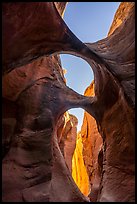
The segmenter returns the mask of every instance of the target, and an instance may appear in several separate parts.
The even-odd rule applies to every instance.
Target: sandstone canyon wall
[[[59,146],[62,153],[64,157],[66,163],[68,167],[70,172],[72,173],[72,158],[76,147],[77,129],[78,119],[73,115],[67,112],[61,117],[61,121],[63,116],[65,119],[65,120],[62,127],[61,124],[58,129],[57,135],[59,139],[58,140]]]
[[[70,162],[76,143],[74,133],[73,144],[69,146],[69,141],[63,138],[63,131],[70,133],[67,126],[65,128],[64,113],[71,108],[81,107],[87,112],[83,120],[89,119],[83,124],[88,124],[88,128],[82,127],[82,137],[84,149],[83,154],[88,173],[91,186],[91,200],[102,202],[106,201],[127,202],[135,201],[135,146],[134,148],[135,136],[134,130],[135,124],[134,112],[135,100],[135,59],[134,55],[135,35],[135,19],[134,2],[123,2],[119,8],[116,15],[109,34],[106,38],[94,43],[82,43],[70,30],[64,22],[62,17],[66,2],[46,2],[34,2],[27,3],[24,2],[20,3],[3,3],[2,8],[2,30],[3,40],[2,44],[3,70],[2,88],[3,100],[3,150],[2,173],[2,200],[5,202],[9,201],[16,202],[50,202],[57,201],[62,202],[66,201],[75,202],[87,202],[90,200],[81,193],[71,176],[71,166]],[[66,85],[60,61],[58,54],[63,52],[76,55],[86,60],[92,67],[94,74],[94,96],[89,90],[93,84],[89,88],[85,96],[80,95],[68,87]],[[76,124],[73,126],[67,121],[71,131],[76,133]],[[71,150],[71,157],[63,156],[63,152]],[[96,128],[96,124],[99,134],[88,137]],[[91,143],[93,140],[97,142],[97,146]],[[86,150],[91,148],[91,154]],[[93,169],[95,174],[90,175]],[[122,20],[117,24],[119,18]],[[68,139],[73,135],[69,134]],[[89,133],[85,132],[89,129]],[[91,128],[91,123],[94,128]]]
[[[103,115],[102,121],[98,128],[100,133],[103,138],[103,167],[102,171],[100,188],[98,196],[98,201],[120,201],[134,201],[135,189],[135,168],[134,164],[135,160],[135,150],[134,143],[135,145],[134,118],[135,92],[135,60],[134,53],[135,55],[134,45],[135,41],[134,34],[135,31],[134,18],[135,13],[134,8],[134,2],[122,2],[117,11],[113,22],[109,32],[108,37],[94,44],[87,44],[91,48],[101,56],[109,65],[111,72],[119,84],[119,88],[117,102],[112,107],[105,107],[107,108]],[[109,99],[109,94],[105,89],[105,92],[103,91],[105,97],[100,99],[108,106],[110,105],[112,97]],[[111,87],[111,81],[106,82],[106,87],[110,85],[111,96],[116,94],[114,86]],[[101,83],[101,77],[99,83],[103,85],[105,83]],[[104,77],[103,72],[102,77],[102,81]],[[121,20],[119,24],[119,19]]]
[[[2,170],[3,178],[3,201],[35,202],[38,201],[44,202],[61,201],[87,201],[88,199],[82,195],[71,177],[71,174],[67,167],[58,145],[57,137],[58,129],[56,129],[58,120],[60,120],[56,118],[65,117],[61,115],[65,112],[63,111],[57,113],[60,108],[57,102],[57,97],[64,100],[62,96],[57,94],[58,90],[60,93],[60,84],[61,84],[63,92],[66,87],[60,60],[58,56],[42,57],[26,65],[14,69],[3,77],[3,116],[3,172]],[[66,3],[62,3],[56,2],[56,5],[61,14],[65,7]],[[70,164],[71,154],[67,157]],[[73,96],[77,98],[75,91]],[[75,146],[75,144],[71,152],[73,153]],[[9,165],[12,168],[9,170]],[[70,97],[73,98],[71,93]],[[50,109],[52,107],[52,112]]]
[[[82,139],[80,131],[77,135],[76,142],[76,147],[73,155],[72,162],[72,176],[77,185],[81,191],[84,195],[88,196],[90,192],[90,188],[89,177],[87,171],[87,169],[84,163],[83,156],[83,146]]]
[[[103,163],[103,151],[105,147],[106,149],[106,143],[103,143],[103,141],[101,135],[99,134],[96,122],[94,118],[86,112],[85,111],[83,123],[81,131],[81,135],[83,136],[83,144],[84,148],[83,155],[84,161],[87,168],[91,186],[91,192],[89,196],[92,202],[97,201],[99,190],[101,190],[100,185],[101,178],[103,175],[103,164],[106,164],[105,159]],[[134,3],[128,2],[122,2],[119,7],[116,13],[108,34],[108,36],[112,35],[117,28],[128,19],[130,15],[134,15]],[[130,40],[128,50],[131,45],[132,49],[131,47],[132,53],[128,52],[128,55],[129,59],[131,54],[132,56],[132,60],[127,62],[127,65],[123,65],[124,67],[127,66],[131,66],[132,67],[129,72],[126,73],[126,69],[125,68],[125,73],[122,73],[122,68],[121,70],[121,74],[119,70],[119,76],[124,78],[121,81],[121,85],[125,84],[129,87],[124,91],[127,92],[132,95],[131,96],[132,100],[130,105],[134,104],[134,54],[134,50],[132,46],[133,43],[134,45],[134,38],[132,43]],[[91,84],[86,90],[84,95],[89,96],[94,95],[94,82],[91,83]],[[102,53],[101,47],[102,48],[106,49],[106,48],[101,45],[106,42],[102,40],[102,41],[97,42],[99,48]],[[132,182],[128,185],[131,185],[133,190],[134,188],[134,180],[132,180]],[[134,174],[134,167],[132,174],[129,169],[129,177]],[[114,65],[116,62],[108,60],[108,61],[113,64],[110,65]],[[109,51],[109,47],[110,43],[107,47],[107,51],[108,53]],[[111,166],[115,166],[112,159],[111,164],[112,162]],[[107,201],[106,200],[104,195],[103,201]],[[117,66],[118,68],[118,58],[117,60]],[[111,194],[108,193],[108,198]],[[131,92],[129,93],[129,89],[131,89]],[[103,53],[104,55],[102,56],[105,56],[105,52]],[[103,184],[102,188],[105,187]],[[128,98],[130,102],[131,99]],[[134,143],[134,140],[131,142]],[[94,43],[92,46],[94,47]],[[120,76],[120,74],[122,75],[124,76]],[[127,82],[126,78],[128,78]],[[133,150],[134,152],[134,148],[133,146]],[[116,41],[119,42],[119,40]],[[111,183],[111,181],[108,182]],[[118,75],[118,70],[117,73]],[[125,199],[127,198],[122,198]],[[128,39],[127,42],[128,43]]]
[[[100,187],[101,175],[103,164],[103,160],[102,162],[103,156],[103,141],[101,136],[98,131],[97,125],[95,120],[89,113],[85,112],[84,115],[83,123],[81,129],[81,134],[83,146],[83,157],[85,165],[87,169],[88,174],[90,183],[90,187],[91,189],[89,197],[90,197],[91,201],[95,202],[97,198],[99,187]],[[85,91],[84,95],[87,96],[93,96],[95,95],[94,90],[94,81],[92,81],[92,82],[88,88]]]

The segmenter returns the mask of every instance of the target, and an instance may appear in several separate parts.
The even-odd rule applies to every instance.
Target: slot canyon
[[[63,18],[64,13],[67,8],[67,2],[10,2],[6,3],[2,3],[2,109],[2,202],[135,202],[135,2],[121,2],[116,12],[106,38],[93,43],[82,42],[68,27]],[[70,54],[79,57],[88,62],[94,74],[94,78],[88,87],[85,87],[85,93],[82,95],[67,86],[61,62],[60,53]],[[84,109],[84,114],[83,123],[80,131],[77,131],[78,118],[68,112],[72,108],[80,108]],[[97,19],[86,19],[92,21]]]

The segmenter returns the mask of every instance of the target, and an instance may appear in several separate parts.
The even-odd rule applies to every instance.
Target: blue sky
[[[104,38],[107,36],[109,29],[113,20],[114,15],[120,3],[121,2],[69,2],[67,5],[66,10],[64,16],[64,20],[73,33],[83,42],[95,42]],[[74,90],[81,94],[84,94],[85,89],[89,86],[91,82],[94,78],[92,70],[88,63],[82,59],[71,55],[66,54],[62,54],[60,55],[61,57],[62,67],[66,69],[67,73],[66,72],[65,77],[67,81],[67,86],[68,86]],[[78,119],[79,123],[78,124],[78,131],[79,131],[82,124],[84,112],[85,111],[80,108],[75,108],[77,109],[73,109],[69,110],[70,113],[75,115]]]

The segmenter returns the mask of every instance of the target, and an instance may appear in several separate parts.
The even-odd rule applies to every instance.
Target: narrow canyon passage
[[[112,11],[104,7],[100,10],[98,6],[100,5],[104,6],[107,2],[90,2],[70,3],[73,15],[69,18],[76,29],[79,23],[74,21],[76,13],[81,15],[81,11],[87,11],[87,14],[94,13],[93,17],[88,17],[88,33],[85,29],[84,25],[79,24],[85,34],[89,36],[86,40],[76,33],[67,21],[63,20],[63,16],[67,10],[66,2],[26,2],[14,3],[2,3],[2,74],[2,151],[3,155],[2,166],[2,202],[135,202],[135,196],[135,116],[135,2],[124,2],[120,3],[117,10],[113,6],[114,17],[109,27],[107,27],[105,36],[95,40],[91,39],[93,33],[97,36],[105,26],[105,22],[101,21],[100,30],[96,30],[98,17],[101,16],[101,11]],[[85,60],[86,64],[90,65],[89,73],[80,71],[81,76],[77,74],[70,84],[67,85],[66,70],[72,74],[80,66],[75,66],[71,65],[70,69],[63,65],[62,60],[59,55],[70,54]],[[80,107],[84,112],[82,118],[81,127],[79,127],[79,117],[72,112]],[[84,85],[83,92],[80,92],[73,87],[72,82],[76,82],[78,86]],[[95,6],[100,13],[100,16],[94,10]],[[80,4],[80,13],[76,11]],[[89,77],[93,70],[94,77]],[[88,76],[90,81],[86,84]],[[108,2],[111,7],[113,2]],[[106,17],[105,12],[102,16]],[[77,82],[79,79],[84,81]],[[91,22],[96,24],[92,26]]]
[[[103,143],[102,138],[98,131],[97,125],[95,119],[89,114],[85,111],[84,115],[82,114],[77,115],[82,117],[82,123],[80,129],[78,129],[78,119],[75,114],[70,114],[68,110],[64,115],[65,115],[65,123],[62,130],[58,132],[59,137],[62,136],[59,139],[59,146],[61,150],[67,165],[72,176],[75,182],[80,190],[84,195],[89,197],[94,202],[97,198],[97,194],[101,177],[102,171],[102,167],[103,163],[102,156],[100,159],[100,155],[102,151],[102,147]],[[87,88],[86,89],[84,95],[87,96],[94,96],[94,82],[93,80],[89,87]],[[80,108],[78,111],[81,110]]]
[[[98,190],[100,181],[103,162],[103,156],[100,157],[103,151],[103,141],[101,136],[98,131],[97,125],[95,119],[89,114],[81,108],[75,109],[70,109],[67,113],[68,115],[71,114],[78,119],[77,132],[71,133],[76,135],[76,136],[72,138],[76,140],[76,146],[73,155],[69,155],[69,151],[66,150],[64,157],[67,163],[69,167],[72,165],[71,169],[69,168],[73,178],[79,188],[83,194],[87,196],[92,197],[92,201],[96,201],[97,195]],[[95,41],[102,39],[107,33],[111,23],[114,16],[114,13],[119,4],[119,2],[111,7],[109,3],[107,4],[97,5],[103,9],[101,15],[97,15],[98,11],[91,11],[87,7],[83,7],[83,12],[85,15],[80,15],[82,3],[77,6],[77,8],[75,4],[71,3],[67,5],[67,9],[64,14],[64,20],[74,33],[81,39],[85,42],[90,40]],[[91,96],[95,96],[94,89],[94,75],[92,69],[87,62],[80,58],[70,55],[64,54],[60,56],[65,78],[66,85],[74,90],[80,94]],[[87,18],[92,18],[91,12],[98,18],[97,24],[91,25],[93,24],[88,25]],[[111,8],[106,16],[105,14],[105,9],[109,8],[110,6]],[[89,32],[90,27],[94,26],[94,32]],[[72,161],[67,161],[68,159],[66,155],[71,158],[72,156]],[[69,20],[73,17],[76,20],[74,21]],[[100,28],[103,23],[104,25],[100,31]],[[75,8],[75,17],[73,11]],[[102,19],[103,12],[105,16]],[[84,9],[86,9],[86,15],[85,13]],[[70,138],[72,137],[70,132]],[[66,148],[67,150],[67,142],[66,144]],[[92,192],[90,191],[92,186]],[[82,25],[79,27],[78,25]],[[72,148],[68,148],[69,150]],[[90,3],[89,6],[90,9]]]
[[[101,136],[98,131],[96,122],[94,120],[89,114],[85,112],[84,120],[83,123],[89,128],[82,127],[83,130],[84,128],[85,134],[85,140],[81,140],[81,132],[80,130],[80,134],[77,133],[77,137],[79,135],[79,139],[77,138],[79,146],[77,145],[76,150],[75,148],[74,156],[72,160],[73,161],[72,163],[74,167],[74,172],[72,172],[72,175],[77,184],[81,190],[85,195],[89,194],[89,188],[91,191],[89,196],[89,198],[90,196],[92,201],[96,201],[99,187],[101,181],[101,177],[103,166],[103,140]],[[81,180],[81,184],[80,181],[80,170],[77,162],[77,167],[75,167],[76,161],[78,161],[79,154],[78,156],[79,153],[83,158],[81,158],[81,166],[82,166],[84,162],[84,167],[86,167],[86,173],[88,169],[88,177],[83,175],[86,179],[85,183],[85,187],[84,189],[84,185],[82,185],[82,177]],[[69,22],[69,17],[67,21],[66,21],[73,31],[74,29],[76,34],[80,37],[80,33],[77,33],[76,27],[71,26],[71,22]],[[91,95],[91,90],[89,87],[88,94],[86,95]],[[89,185],[88,181],[89,183],[90,180],[90,186],[92,187],[86,187]],[[111,26],[111,32],[113,32],[112,29],[113,29]],[[74,110],[73,113],[76,117]],[[83,142],[84,144],[84,151],[83,148]],[[121,23],[120,19],[118,23]],[[73,69],[73,65],[71,65],[72,69]],[[75,67],[74,65],[75,69],[77,69],[76,65]],[[117,23],[116,21],[116,26],[118,26]],[[80,162],[80,157],[79,159],[79,164]],[[71,64],[71,61],[68,60]],[[70,87],[73,88],[75,91],[74,87]],[[76,174],[76,170],[77,172],[77,177]],[[72,81],[71,86],[73,83]],[[77,92],[79,92],[78,89]],[[85,172],[85,170],[82,171]],[[110,30],[109,33],[110,35]],[[79,151],[77,150],[80,149]],[[81,154],[82,151],[82,156]]]
[[[86,126],[83,121],[84,117],[84,110],[80,108],[75,108],[77,109],[71,109],[65,113],[66,119],[65,125],[67,130],[64,131],[67,133],[63,133],[62,138],[60,142],[60,147],[64,144],[63,150],[63,154],[67,165],[75,182],[82,193],[87,197],[90,193],[91,188],[90,187],[90,182],[87,170],[88,167],[85,166],[86,161],[84,161],[83,150],[83,142],[84,138],[90,138],[94,136],[84,134],[82,139],[81,132],[84,128],[81,130],[82,126]],[[84,95],[85,90],[90,84],[94,77],[93,72],[89,64],[82,59],[74,56],[65,54],[63,56],[61,53],[60,57],[66,84],[67,86],[80,94]],[[87,95],[92,96],[94,95],[94,89],[92,86],[92,90],[89,90]],[[89,149],[89,155],[92,151],[92,149],[90,146]],[[66,136],[63,134],[67,134]],[[89,162],[92,163],[92,161]],[[69,124],[70,121],[70,126]],[[92,124],[91,127],[92,129]]]
[[[85,196],[88,196],[90,193],[90,185],[89,178],[88,176],[86,167],[84,163],[83,156],[83,145],[80,131],[79,133],[77,133],[76,143],[76,147],[74,151],[74,153],[72,159],[72,176],[75,182],[81,191]]]

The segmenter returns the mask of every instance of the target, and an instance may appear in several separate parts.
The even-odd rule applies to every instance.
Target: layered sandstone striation
[[[103,141],[101,136],[99,132],[98,133],[98,128],[95,120],[89,113],[85,112],[84,115],[83,123],[81,129],[81,135],[83,147],[83,151],[82,153],[84,161],[88,174],[90,185],[90,193],[89,198],[90,196],[91,201],[95,202],[97,199],[98,191],[100,186],[101,176],[103,165],[103,157],[102,153],[103,147]],[[92,82],[88,88],[85,91],[84,95],[87,96],[93,96],[95,95],[94,90],[94,81],[92,81]]]
[[[82,135],[84,158],[88,154],[89,158],[85,159],[89,175],[89,159],[91,162],[92,170],[92,175],[89,179],[96,191],[94,195],[90,194],[92,199],[95,194],[95,200],[102,202],[135,202],[135,134],[134,130],[135,124],[135,117],[134,113],[135,103],[135,25],[135,2],[122,2],[115,18],[117,19],[121,19],[120,23],[115,19],[108,36],[106,38],[94,43],[83,43],[72,33],[63,20],[60,14],[62,14],[66,4],[58,1],[55,7],[54,2],[30,2],[12,3],[3,3],[2,10],[2,46],[3,80],[2,88],[3,100],[3,141],[2,182],[2,200],[5,202],[52,202],[56,201],[63,202],[88,202],[87,197],[82,194],[76,185],[71,175],[70,156],[66,164],[63,154],[66,147],[73,152],[75,143],[71,146],[65,139],[62,151],[59,146],[62,136],[60,135],[62,131],[60,127],[64,125],[62,121],[58,127],[59,120],[63,120],[63,114],[71,108],[82,107],[89,115],[85,114],[84,120],[88,118],[87,123],[89,128],[83,128],[83,137]],[[94,73],[94,96],[89,96],[92,85],[87,91],[88,94],[84,96],[77,93],[68,87],[67,88],[58,54],[66,52],[84,58],[91,66]],[[90,137],[86,130],[92,133],[96,127],[103,140],[102,148],[100,145],[100,140],[97,135]],[[87,150],[86,144],[95,151],[90,154]],[[97,161],[97,156],[99,166],[98,171],[92,160]],[[91,138],[98,143],[89,145]],[[75,125],[71,130],[76,131]],[[95,120],[94,122],[90,116],[92,116]],[[89,138],[85,140],[85,135]],[[93,129],[90,128],[92,123]]]
[[[102,202],[111,201],[134,201],[135,191],[135,147],[134,149],[135,135],[134,129],[135,125],[135,117],[134,113],[135,97],[135,52],[134,46],[135,44],[135,25],[134,19],[135,17],[134,2],[122,3],[121,4],[117,12],[116,18],[112,24],[109,35],[107,38],[92,44],[86,44],[105,61],[94,67],[100,67],[100,74],[95,75],[95,94],[98,98],[98,114],[100,110],[99,118],[96,121],[98,125],[98,129],[103,139],[103,166],[100,187],[97,200]],[[123,21],[116,27],[115,23],[119,17]],[[105,67],[101,65],[105,64]]]
[[[78,119],[73,115],[68,112],[66,112],[59,120],[57,126],[57,133],[59,146],[66,163],[72,176],[76,184],[82,193],[86,196],[88,196],[90,192],[90,188],[89,179],[87,172],[86,167],[84,163],[83,156],[83,145],[81,136],[80,132],[78,133],[77,134],[77,129]]]
[[[65,95],[69,95],[69,88],[66,89],[65,79],[63,73],[59,56],[55,55],[56,56],[42,57],[28,64],[16,68],[4,75],[2,80],[3,104],[3,167],[2,171],[3,181],[3,201],[35,202],[72,201],[77,202],[88,201],[80,191],[73,180],[70,172],[59,147],[59,143],[57,139],[57,135],[58,131],[57,124],[63,113],[68,109],[69,103],[73,103],[77,99],[83,97],[78,95],[72,89],[69,98],[70,102],[67,101]],[[68,159],[68,166],[72,160],[71,155],[65,155]],[[62,13],[65,3],[60,7],[58,1],[58,5]],[[66,90],[67,91],[64,96],[59,94],[62,93]],[[66,148],[66,152],[70,150],[68,148],[65,144]],[[69,116],[75,121],[74,116]],[[72,155],[75,147],[75,144],[72,150]],[[74,132],[77,130],[74,125]],[[62,109],[62,105],[65,107]],[[63,105],[65,100],[65,105]]]
[[[63,126],[60,125],[57,132],[58,136],[58,141],[60,149],[64,157],[66,163],[71,173],[72,173],[72,159],[76,145],[77,133],[77,129],[78,119],[73,115],[66,112],[63,116],[65,120]]]
[[[76,147],[73,155],[72,162],[72,176],[77,185],[81,191],[84,195],[88,196],[90,192],[90,187],[89,178],[88,176],[86,167],[84,163],[83,156],[83,146],[82,139],[80,131],[77,135],[76,142]]]
[[[3,169],[3,200],[6,201],[10,200],[15,201],[46,201],[50,202],[55,201],[86,201],[86,200],[79,190],[71,177],[71,174],[62,155],[58,145],[56,124],[58,119],[67,108],[67,106],[62,112],[60,104],[65,102],[59,100],[64,98],[62,94],[65,90],[65,83],[60,71],[61,68],[58,63],[57,57],[51,57],[38,60],[31,64],[21,67],[17,69],[18,77],[15,75],[14,70],[3,77],[3,85],[7,86],[7,91],[2,93],[12,100],[12,104],[14,100],[16,108],[11,111],[14,113],[6,112],[8,111],[5,106],[3,125],[3,130],[6,136],[5,129],[10,133],[3,145],[5,150],[5,144],[6,142],[6,153],[4,150]],[[72,158],[71,155],[65,156],[69,166]],[[13,89],[15,84],[15,94],[9,97],[8,93],[11,93],[10,89]],[[69,139],[65,143],[65,154],[70,150],[66,144],[69,144]],[[7,104],[9,109],[12,109],[11,102]],[[16,76],[16,84],[11,76]],[[26,76],[30,76],[32,80],[26,80]],[[73,155],[75,143],[73,148],[70,146]],[[59,85],[58,82],[62,83],[62,89]],[[35,70],[35,64],[39,64]],[[73,96],[77,97],[75,91]],[[7,125],[9,121],[9,127],[7,130]],[[16,122],[16,126],[13,122],[14,119]],[[9,166],[11,166],[10,173],[9,170]],[[8,76],[9,77],[8,84],[7,81]],[[8,190],[10,185],[12,188]],[[63,187],[65,184],[65,191]],[[56,65],[53,65],[54,61]],[[54,75],[54,69],[56,70]],[[15,183],[12,183],[13,179]],[[60,183],[60,189],[58,186]],[[60,197],[60,193],[63,195]],[[70,99],[72,96],[71,92]],[[75,128],[72,132],[74,132]]]
[[[108,36],[112,34],[122,23],[124,21],[128,18],[129,12],[130,12],[132,7],[134,7],[134,2],[121,2],[121,5],[120,3],[119,7],[116,12],[111,26],[108,33]]]

